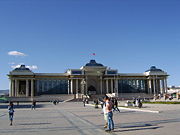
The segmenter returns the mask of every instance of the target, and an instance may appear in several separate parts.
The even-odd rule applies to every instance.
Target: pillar
[[[102,76],[100,76],[100,93],[103,94],[103,88],[102,90],[103,85],[102,87],[103,83],[102,80]]]
[[[152,94],[152,80],[148,80],[149,84],[149,85],[148,89],[150,94]]]
[[[31,97],[34,97],[34,81],[35,80],[31,79]]]
[[[167,93],[167,79],[165,77],[165,93]]]
[[[106,79],[106,94],[109,93],[108,86],[108,79]]]
[[[30,96],[29,95],[29,80],[27,78],[26,83],[26,97]]]
[[[11,89],[12,87],[12,92],[11,96],[14,97],[15,95],[15,93],[14,86],[15,88],[14,84],[14,80],[12,78],[11,83],[12,81],[12,85]]]
[[[45,88],[44,85],[45,87],[44,83],[45,83],[43,79],[41,85],[42,83],[42,92],[46,91],[45,90]],[[57,81],[56,82],[57,84]]]
[[[153,79],[153,83],[154,95],[156,95],[156,88],[155,83],[155,79]]]
[[[157,81],[157,85],[158,95],[160,93],[161,94],[160,82],[159,78]]]
[[[68,80],[68,94],[70,94],[70,80]]]
[[[9,97],[12,97],[12,81],[13,80],[9,79]]]
[[[39,84],[39,80],[36,80],[37,84],[36,89],[38,94],[40,92],[39,88],[40,88]]]
[[[71,94],[73,94],[73,79],[71,79]]]
[[[85,87],[86,85],[85,90],[85,94],[88,94],[87,89],[88,91],[88,79],[86,75],[86,83]]]
[[[115,93],[113,91],[113,79],[111,79],[111,93]]]
[[[78,94],[79,87],[78,84],[78,79],[76,79],[76,94]]]
[[[17,92],[18,94],[18,85],[17,87],[18,83],[17,85],[17,79],[15,79],[15,97],[19,96],[18,95]]]
[[[162,84],[162,92],[164,95],[165,91],[165,84],[164,80],[165,79],[161,80]]]
[[[115,82],[115,89],[116,91],[114,92],[118,94],[118,79],[116,79]]]

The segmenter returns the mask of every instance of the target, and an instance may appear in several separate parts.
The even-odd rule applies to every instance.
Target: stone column
[[[108,86],[108,79],[106,79],[106,94],[109,93]]]
[[[137,79],[135,79],[135,88],[138,88],[137,83]]]
[[[111,93],[114,93],[113,90],[114,92],[113,87],[113,79],[111,79]]]
[[[162,94],[161,93],[160,82],[159,78],[157,81],[158,93]]]
[[[116,79],[115,82],[115,89],[116,91],[114,92],[118,94],[118,79]]]
[[[102,76],[100,76],[100,90],[101,94],[103,94],[103,90],[102,87],[103,83],[102,80]]]
[[[73,94],[73,79],[71,79],[71,94]]]
[[[164,95],[165,91],[165,86],[163,78],[161,81],[162,83],[162,92]]]
[[[78,84],[78,79],[76,79],[76,94],[78,94],[79,87]]]
[[[88,91],[87,93],[88,89],[88,79],[86,75],[86,83],[85,94],[88,94]]]
[[[154,95],[156,95],[156,90],[155,79],[153,79],[153,83]]]
[[[68,80],[68,94],[70,94],[70,80]]]
[[[19,96],[18,95],[18,82],[17,81],[19,80],[15,79],[15,97]]]
[[[12,95],[10,96],[14,97],[15,95],[15,93],[14,86],[15,88],[14,84],[14,80],[12,78],[11,82],[12,80]]]
[[[45,83],[43,79],[41,85],[42,83],[42,92],[46,91],[45,90],[45,88],[44,85],[45,87],[44,83]],[[56,82],[57,84],[57,81]]]
[[[167,93],[167,79],[165,77],[165,93]]]
[[[152,94],[153,93],[152,90],[152,80],[151,79],[147,81],[149,81],[149,87],[148,90],[149,88],[149,93]]]
[[[35,80],[31,79],[31,97],[34,97],[34,81]]]
[[[12,97],[12,79],[9,79],[9,97]]]
[[[29,80],[27,78],[26,83],[26,97],[30,96],[29,95]]]
[[[36,89],[38,94],[40,92],[39,87],[39,80],[36,80],[37,84]]]

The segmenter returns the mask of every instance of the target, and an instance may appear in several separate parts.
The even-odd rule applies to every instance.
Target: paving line
[[[58,109],[58,112],[65,117],[67,121],[71,123],[74,127],[76,127],[75,131],[76,129],[80,134],[85,135],[107,135],[110,133],[107,133],[103,130],[99,129],[98,127],[87,121],[82,119],[83,118],[78,117],[72,113],[70,112]],[[112,132],[109,134],[115,135],[116,135],[116,134]]]
[[[131,108],[121,107],[117,107],[121,110],[128,110],[140,112],[144,112],[155,113],[160,113],[160,111],[155,111],[149,110],[137,109]],[[94,107],[94,105],[90,104],[86,104],[86,106],[89,106]]]

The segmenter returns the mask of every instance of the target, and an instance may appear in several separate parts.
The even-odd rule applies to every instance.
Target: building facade
[[[167,92],[167,80],[168,74],[162,70],[157,68],[153,66],[148,70],[142,73],[118,73],[119,70],[111,69],[99,63],[94,60],[89,60],[91,61],[79,69],[69,69],[64,73],[34,73],[29,69],[24,66],[26,65],[21,65],[21,67],[15,69],[8,74],[10,82],[10,90],[9,97],[34,97],[42,95],[63,94],[71,94],[94,95],[102,95],[111,93],[115,93],[119,95],[123,93],[141,93],[152,94],[156,95],[159,94],[163,94]]]

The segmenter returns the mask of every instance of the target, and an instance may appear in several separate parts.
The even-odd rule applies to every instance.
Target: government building
[[[9,97],[20,98],[34,98],[42,96],[53,95],[59,96],[62,95],[73,95],[74,98],[79,98],[85,95],[91,96],[96,95],[114,94],[114,96],[121,97],[134,96],[132,95],[142,96],[146,96],[153,97],[154,95],[163,94],[167,93],[167,80],[168,74],[162,70],[157,68],[154,66],[142,73],[118,73],[118,70],[114,69],[111,69],[104,65],[96,62],[95,60],[90,60],[90,62],[86,64],[79,69],[69,69],[64,73],[34,73],[24,65],[19,66],[21,67],[15,69],[8,74],[10,82],[10,90]]]

